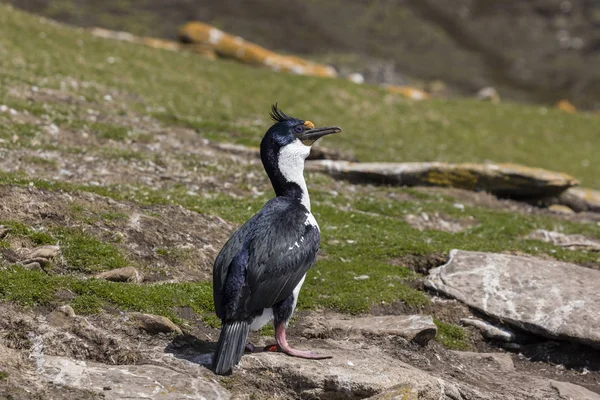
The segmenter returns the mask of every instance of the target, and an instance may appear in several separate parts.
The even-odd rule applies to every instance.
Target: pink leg
[[[323,355],[309,351],[303,351],[294,349],[290,347],[287,341],[286,336],[285,327],[285,323],[280,323],[276,328],[275,332],[275,336],[279,350],[280,351],[290,356],[308,359],[326,359],[331,358],[333,356]],[[267,351],[274,351],[271,346]]]

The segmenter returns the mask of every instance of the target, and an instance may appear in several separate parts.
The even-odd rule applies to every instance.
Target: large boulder
[[[335,177],[357,182],[406,186],[430,186],[453,187],[470,190],[485,191],[504,197],[521,198],[541,198],[558,195],[567,189],[578,184],[576,179],[566,174],[513,164],[475,164],[471,163],[453,164],[438,162],[393,163],[356,163],[344,161],[320,160],[307,162],[306,167],[307,171],[327,173]]]
[[[550,338],[563,339],[578,342],[600,348],[600,315],[597,311],[597,306],[600,302],[600,271],[554,260],[545,260],[527,256],[521,256],[452,250],[448,263],[431,270],[426,285],[430,288],[461,301],[469,306],[495,318],[530,332]]]

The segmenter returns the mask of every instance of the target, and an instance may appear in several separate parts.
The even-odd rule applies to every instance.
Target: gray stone
[[[506,323],[545,337],[574,341],[600,348],[600,315],[597,311],[597,306],[600,302],[600,271],[554,260],[544,260],[532,257],[452,250],[447,264],[431,270],[425,286],[461,301],[469,306]]]
[[[437,162],[391,163],[356,163],[345,161],[323,160],[306,162],[306,171],[327,173],[335,177],[357,182],[388,184],[403,186],[432,186],[453,187],[471,190],[486,191],[497,195],[526,198],[541,198],[551,196],[557,196],[565,190],[578,184],[576,179],[566,174],[513,164],[474,164],[470,163],[452,164]]]
[[[489,339],[502,341],[505,342],[512,342],[515,338],[515,334],[511,331],[504,328],[498,327],[493,325],[486,321],[470,318],[464,318],[459,321],[464,325],[471,326],[479,330],[484,337]]]
[[[587,251],[600,252],[600,241],[596,241],[579,234],[568,235],[560,232],[550,231],[539,229],[530,233],[526,238],[538,240],[549,243],[572,250],[582,250]]]
[[[57,308],[57,310],[61,312],[66,316],[72,318],[76,316],[76,314],[73,308],[69,305],[62,305]]]
[[[600,395],[592,392],[582,387],[568,382],[564,382],[552,380],[550,380],[551,386],[558,391],[559,395],[564,399],[569,400],[600,400]]]
[[[169,319],[163,316],[148,314],[133,312],[135,313],[130,313],[130,317],[137,323],[140,328],[145,330],[150,333],[171,333],[182,334],[182,330],[174,323]]]
[[[333,358],[319,361],[294,358],[278,353],[267,352],[248,354],[243,357],[240,365],[234,369],[233,374],[243,380],[247,387],[268,387],[276,381],[277,388],[292,388],[294,392],[280,398],[353,399],[361,398],[411,400],[423,399],[448,400],[515,400],[519,399],[560,400],[559,395],[547,379],[525,375],[521,372],[512,371],[510,357],[499,354],[469,354],[452,356],[452,364],[448,366],[447,373],[432,373],[421,370],[403,362],[378,346],[372,346],[365,343],[359,346],[351,341],[319,340],[319,348],[310,347],[314,351],[330,354]],[[303,349],[309,346],[298,345]]]
[[[76,360],[64,357],[46,356],[43,365],[43,372],[44,378],[58,385],[88,390],[103,394],[105,399],[149,399],[162,400],[205,399],[226,399],[230,397],[227,391],[214,381],[203,376],[186,374],[173,369],[155,365],[109,365],[93,362]]]
[[[459,392],[454,384],[433,376],[389,356],[382,350],[376,347],[356,346],[350,342],[330,341],[327,351],[319,348],[319,352],[326,352],[334,357],[330,359],[317,361],[294,358],[276,353],[260,353],[245,355],[239,367],[235,368],[233,374],[239,374],[243,370],[246,379],[253,378],[259,381],[265,378],[283,381],[285,386],[295,387],[300,398],[328,398],[351,399],[372,396],[400,384],[405,385],[410,391],[424,398],[447,399],[444,390]]]
[[[143,281],[144,277],[136,268],[130,266],[128,267],[120,268],[107,271],[97,274],[96,278],[100,279],[104,279],[110,281],[118,282],[122,282],[139,283]]]
[[[328,318],[325,323],[334,330],[340,330],[350,332],[358,332],[369,335],[390,335],[399,336],[424,346],[432,339],[434,338],[437,332],[437,328],[431,316],[421,315],[390,315],[388,316],[374,316],[346,319],[335,318],[331,319]]]
[[[560,195],[557,200],[559,203],[565,205],[578,212],[585,211],[600,212],[600,191],[596,190],[576,187],[574,187],[567,190]]]
[[[44,246],[41,246],[34,249],[28,254],[27,259],[35,259],[42,258],[47,260],[51,260],[60,255],[60,247],[52,245],[48,245]]]

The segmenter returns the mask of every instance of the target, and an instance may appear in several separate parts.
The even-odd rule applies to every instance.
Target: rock
[[[447,216],[443,216],[436,212],[429,214],[423,212],[418,215],[409,214],[404,217],[405,221],[415,228],[421,231],[426,230],[437,230],[454,233],[463,231],[476,224],[476,220],[458,220]]]
[[[491,324],[489,322],[476,319],[468,318],[464,318],[459,321],[464,325],[471,326],[477,328],[481,333],[484,337],[493,340],[497,340],[505,342],[512,342],[515,338],[515,333],[507,329],[498,327]]]
[[[489,101],[493,103],[499,103],[500,101],[500,97],[497,91],[494,87],[484,87],[478,91],[475,97],[479,100],[485,101]]]
[[[513,326],[545,337],[572,341],[600,348],[600,314],[596,312],[596,304],[600,304],[600,271],[554,260],[543,260],[532,257],[452,250],[447,264],[432,269],[425,285],[448,296],[453,297],[473,308]]]
[[[163,316],[148,314],[133,312],[135,313],[130,313],[130,317],[135,320],[140,328],[145,330],[150,333],[171,333],[182,334],[182,330],[174,323],[169,319]]]
[[[551,386],[556,389],[561,397],[565,399],[572,400],[600,400],[600,395],[580,386],[567,382],[556,381],[554,380],[550,380]]]
[[[386,316],[372,316],[348,319],[334,318],[328,318],[323,322],[333,330],[341,330],[347,332],[359,332],[366,335],[390,335],[399,336],[423,346],[427,345],[430,340],[434,338],[437,332],[437,328],[431,316],[419,315],[390,315]]]
[[[563,100],[558,101],[556,105],[556,108],[560,110],[564,111],[568,113],[576,113],[577,111],[576,107],[570,102],[565,99],[561,99]]]
[[[514,371],[514,365],[511,356],[505,353],[484,353],[457,351],[451,351],[460,360],[468,361],[471,367],[473,363],[482,365],[490,369],[496,369],[503,372],[510,372]]]
[[[470,163],[452,164],[438,162],[408,163],[355,163],[344,161],[322,160],[306,162],[306,171],[327,173],[335,177],[361,183],[388,184],[403,186],[430,186],[453,187],[470,190],[485,191],[504,197],[523,198],[540,198],[559,195],[567,189],[578,184],[577,179],[565,174],[513,164],[474,164]]]
[[[401,94],[402,96],[410,98],[414,100],[421,100],[430,99],[431,95],[428,93],[423,91],[416,88],[405,86],[385,85],[385,87],[389,92],[394,93]]]
[[[234,368],[233,374],[243,380],[247,387],[263,387],[280,392],[281,388],[290,388],[293,392],[282,393],[281,398],[334,399],[356,399],[361,398],[410,400],[425,399],[448,400],[513,400],[522,399],[557,400],[562,399],[546,379],[529,376],[511,369],[510,357],[500,354],[470,354],[455,356],[446,373],[431,374],[407,364],[392,356],[378,346],[374,346],[363,343],[359,346],[351,341],[321,340],[319,348],[311,348],[316,351],[331,354],[333,358],[319,361],[294,358],[281,354],[266,352],[245,355],[238,367]]]
[[[336,69],[328,65],[318,64],[298,57],[279,54],[245,40],[240,37],[229,34],[213,26],[201,22],[193,21],[185,24],[180,28],[179,37],[181,42],[187,44],[206,44],[211,46],[219,57],[232,59],[245,64],[265,67],[275,71],[282,71],[291,72],[295,74],[325,77],[337,77]]]
[[[34,249],[28,254],[27,259],[33,259],[42,258],[47,260],[51,260],[60,255],[60,247],[52,245],[47,245],[45,246],[41,246]]]
[[[553,204],[548,207],[549,212],[550,211],[559,214],[569,215],[576,214],[574,210],[564,205],[557,204]]]
[[[57,385],[88,390],[101,394],[107,399],[158,399],[162,400],[199,399],[228,399],[231,395],[213,380],[201,375],[192,375],[158,365],[109,365],[93,362],[76,360],[63,357],[46,356],[43,368],[43,377]]]
[[[530,233],[527,237],[529,239],[534,239],[549,243],[572,250],[582,250],[587,251],[600,252],[600,241],[591,240],[582,235],[578,234],[569,235],[553,231],[548,231],[541,228]]]
[[[63,305],[57,308],[57,310],[61,312],[66,316],[72,318],[76,316],[76,314],[73,308],[69,305]]]
[[[411,393],[417,394],[423,398],[448,399],[443,392],[459,392],[454,384],[433,376],[389,356],[382,350],[376,347],[356,346],[351,343],[337,342],[330,342],[330,349],[324,350],[334,358],[318,361],[293,358],[281,354],[265,352],[245,355],[242,359],[240,366],[235,368],[233,373],[243,370],[246,377],[253,377],[258,381],[265,378],[276,381],[283,381],[285,386],[292,385],[300,398],[327,398],[346,399],[363,398],[374,395],[400,384],[410,388]]]
[[[347,78],[348,80],[354,83],[359,84],[363,84],[365,81],[365,79],[363,75],[359,73],[352,73],[347,76]]]
[[[119,282],[123,282],[138,283],[142,282],[144,278],[142,274],[134,267],[129,266],[129,267],[120,268],[107,271],[97,274],[96,278],[110,281]]]
[[[565,205],[577,212],[587,211],[600,212],[600,191],[585,188],[573,187],[575,188],[570,188],[560,195],[557,200],[559,204]]]

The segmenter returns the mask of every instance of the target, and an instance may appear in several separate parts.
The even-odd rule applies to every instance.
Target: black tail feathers
[[[249,331],[250,326],[248,322],[242,321],[225,322],[222,328],[213,360],[212,367],[213,371],[220,376],[230,371],[232,367],[238,364],[244,352]]]

